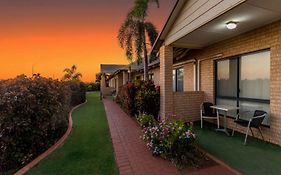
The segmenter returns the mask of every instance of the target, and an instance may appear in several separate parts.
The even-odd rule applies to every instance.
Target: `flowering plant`
[[[196,136],[193,131],[193,123],[186,123],[181,120],[176,120],[174,121],[161,121],[158,125],[145,127],[143,130],[143,134],[142,139],[147,141],[147,147],[151,150],[153,154],[172,161],[178,168],[182,168],[188,164],[192,164],[195,160],[196,156],[193,156],[199,152],[195,149],[194,143]]]
[[[151,126],[154,126],[157,122],[154,118],[154,116],[153,115],[143,114],[145,113],[141,114],[136,118],[141,127],[143,128]]]

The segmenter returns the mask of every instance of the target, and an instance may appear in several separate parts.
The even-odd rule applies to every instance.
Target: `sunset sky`
[[[63,76],[62,70],[75,64],[83,75],[83,80],[88,82],[95,80],[95,75],[99,70],[100,64],[106,64],[110,63],[121,64],[128,64],[123,51],[119,46],[117,39],[118,29],[125,18],[127,11],[133,6],[133,0],[0,0],[0,56],[1,62],[0,79],[11,78],[21,74],[31,75],[33,66],[35,72],[47,77],[60,78]],[[160,7],[158,10],[154,4],[150,7],[150,15],[149,19],[155,24],[160,32],[176,0],[160,0]]]

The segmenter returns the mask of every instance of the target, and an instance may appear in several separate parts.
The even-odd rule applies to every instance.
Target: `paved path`
[[[144,141],[139,138],[142,134],[141,130],[135,121],[122,111],[120,107],[110,99],[103,99],[108,121],[113,144],[115,153],[116,160],[120,175],[179,175],[181,174],[172,163],[166,160],[156,157],[152,156],[151,152],[147,148]],[[220,175],[229,175],[233,174],[225,168],[220,165],[213,167],[190,173],[185,172],[184,174],[195,175],[213,174]]]
[[[120,107],[115,103],[108,99],[104,99],[104,103],[109,125],[111,135],[118,167],[121,175],[129,174],[140,175],[154,175],[159,174],[160,171],[162,175],[171,175],[171,174],[175,175],[180,174],[174,166],[168,161],[152,156],[151,152],[147,150],[145,143],[139,137],[142,133],[136,122],[120,109]]]

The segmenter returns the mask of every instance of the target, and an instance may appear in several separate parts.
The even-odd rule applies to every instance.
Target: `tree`
[[[135,0],[134,7],[128,13],[126,18],[124,22],[119,29],[118,38],[121,48],[125,50],[127,58],[132,63],[134,60],[139,60],[143,59],[144,71],[144,79],[148,81],[148,55],[146,41],[149,40],[151,48],[157,38],[158,34],[155,26],[150,22],[146,20],[148,15],[148,9],[149,3],[156,3],[159,8],[159,0]],[[136,54],[136,59],[134,57]]]
[[[96,73],[96,83],[100,83],[101,79],[102,73]]]
[[[63,80],[68,81],[80,81],[81,77],[82,79],[82,74],[78,72],[77,71],[77,67],[76,65],[72,65],[71,68],[65,68],[63,72],[65,73],[64,78],[63,76]]]

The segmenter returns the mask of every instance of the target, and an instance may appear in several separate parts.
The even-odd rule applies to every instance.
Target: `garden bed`
[[[185,141],[180,143],[180,149],[176,145],[176,152],[173,153],[173,146],[171,146],[170,155],[155,154],[154,150],[155,146],[151,146],[151,142],[147,144],[148,148],[151,150],[153,155],[172,161],[181,173],[182,174],[195,174],[193,175],[202,174],[209,174],[226,175],[230,175],[241,174],[230,167],[201,148],[198,144],[194,142],[197,136],[193,132],[193,123],[184,123],[183,121],[176,119],[178,120],[171,120],[163,123],[169,123],[167,124],[173,127],[176,126],[179,128],[181,127],[185,127],[186,131],[179,131],[175,130],[174,132],[178,132],[189,133],[189,137],[184,138]],[[153,116],[142,114],[136,120],[144,132],[144,136],[140,138],[146,137],[147,128],[158,126],[163,122],[159,123],[153,119]],[[177,133],[172,133],[167,140],[171,140],[171,135],[176,136],[182,135]],[[176,144],[177,140],[176,138],[173,144]],[[155,128],[153,132],[159,128]],[[146,138],[144,140],[148,141]],[[168,127],[164,128],[164,130]]]
[[[179,170],[188,171],[194,170],[195,171],[212,167],[220,166],[224,164],[216,160],[210,155],[205,153],[204,150],[198,148],[196,135],[193,131],[193,124],[185,122],[182,120],[178,119],[174,116],[159,116],[158,113],[160,109],[160,96],[159,87],[157,87],[150,81],[141,81],[132,84],[132,82],[121,87],[117,96],[116,101],[125,112],[134,119],[136,119],[143,131],[143,136],[141,137],[147,144],[147,146],[154,156],[157,156],[171,161]],[[225,165],[223,168],[228,171]],[[161,122],[156,121],[160,119]]]
[[[191,173],[193,172],[197,172],[199,170],[206,169],[214,166],[218,166],[219,164],[215,161],[207,156],[205,156],[203,160],[200,163],[200,164],[195,167],[196,166],[188,166],[181,170],[182,173],[185,174]]]

